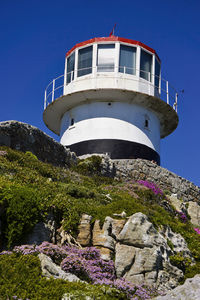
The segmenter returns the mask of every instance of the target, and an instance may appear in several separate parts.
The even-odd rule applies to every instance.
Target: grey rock
[[[148,221],[147,216],[142,213],[139,212],[131,216],[118,236],[118,241],[122,243],[127,245],[131,245],[140,248],[149,247],[153,247],[153,245],[156,245],[164,243],[164,241],[162,237],[157,231],[152,224]]]
[[[191,257],[191,255],[184,240],[180,235],[173,233],[170,229],[159,232],[155,229],[153,225],[148,221],[147,216],[141,213],[136,213],[130,217],[117,237],[117,242],[115,248],[115,266],[117,277],[123,277],[127,280],[136,284],[156,285],[159,289],[163,290],[172,289],[178,285],[179,280],[183,278],[183,272],[170,264],[169,256],[173,254],[167,243],[167,238],[172,238],[175,246],[179,251],[183,251],[184,255]]]
[[[30,151],[41,161],[51,163],[58,166],[67,167],[77,163],[77,159],[75,154],[71,152],[62,145],[44,133],[44,132],[37,128],[28,124],[16,121],[6,121],[4,122],[0,122],[0,146],[4,146],[4,145],[23,152]]]
[[[165,237],[166,241],[167,239],[171,241],[173,245],[173,250],[174,254],[177,254],[181,252],[184,256],[184,257],[188,257],[192,259],[193,259],[191,253],[188,248],[187,245],[187,244],[183,237],[179,234],[173,232],[170,227],[165,227],[164,229],[160,230],[160,233]]]
[[[164,296],[159,296],[155,298],[152,299],[157,300],[199,300],[200,298],[200,275],[197,275],[192,278],[188,279],[187,279],[183,285],[177,287],[173,290],[169,292]]]
[[[125,245],[118,243],[116,244],[115,253],[116,253],[115,258],[115,264],[116,274],[118,278],[123,277],[126,272],[130,269],[134,262],[136,254],[136,251],[137,249],[131,246]]]
[[[191,223],[196,226],[200,226],[200,204],[199,206],[197,202],[190,201],[188,204],[188,213],[191,218]]]
[[[54,263],[53,262],[51,258],[46,255],[42,253],[41,252],[38,256],[40,260],[41,264],[42,272],[43,276],[47,277],[48,278],[52,277],[56,279],[63,279],[72,282],[77,282],[81,280],[76,276],[73,274],[64,272],[60,267]]]
[[[177,211],[181,211],[181,209],[182,201],[181,201],[177,198],[177,194],[171,194],[168,198],[171,203]]]

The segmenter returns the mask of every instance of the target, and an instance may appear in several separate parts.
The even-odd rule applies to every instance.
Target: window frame
[[[93,47],[94,49],[93,44],[89,44],[89,45],[81,47],[77,49],[77,78],[84,76],[89,75],[93,73]],[[89,48],[91,47],[92,51],[91,49],[91,66],[90,66],[86,68],[83,68],[79,69],[79,52],[84,49]],[[80,72],[83,72],[84,74],[84,69],[85,69],[86,72],[87,70],[87,69],[91,70],[91,72],[87,72],[85,74],[80,75]]]
[[[115,41],[111,41],[107,42],[103,41],[99,43],[97,43],[96,61],[96,64],[95,62],[97,72],[100,73],[110,73],[115,72],[116,64],[116,52],[117,46],[116,48],[116,43]],[[98,64],[98,49],[99,45],[114,45],[113,50],[114,48],[114,63],[113,70],[109,71],[101,70],[103,71],[99,70],[98,69],[99,65]]]
[[[137,67],[136,69],[137,63],[137,47],[138,49],[137,45],[133,45],[128,43],[124,43],[120,42],[118,57],[118,73],[125,74],[127,75],[136,76],[137,72]],[[121,66],[122,67],[121,65],[120,67],[120,55],[121,45],[124,46],[131,47],[129,48],[134,48],[135,50],[135,73],[133,74],[128,73],[124,72],[120,72],[119,70]]]
[[[152,82],[153,74],[154,74],[153,69],[153,57],[155,54],[149,51],[142,47],[140,47],[141,51],[140,52],[139,73],[139,77],[147,81]],[[151,55],[151,64],[150,77],[150,81],[147,77],[147,79],[141,76],[141,64],[142,51],[150,55]],[[142,70],[142,73],[143,71],[145,75],[146,74],[144,70]],[[148,71],[147,75],[148,77],[148,73],[149,73]]]

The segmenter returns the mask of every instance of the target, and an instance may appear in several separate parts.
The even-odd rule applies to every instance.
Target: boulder
[[[46,255],[42,253],[41,252],[38,256],[40,260],[41,263],[42,275],[48,278],[52,277],[56,279],[63,279],[72,282],[77,282],[81,280],[76,276],[73,274],[64,272],[61,268],[61,267],[53,263],[52,259]]]
[[[188,279],[187,279],[183,285],[177,287],[171,291],[169,292],[164,296],[159,296],[155,298],[152,299],[157,300],[199,300],[200,298],[200,275],[197,275],[192,278]]]
[[[140,248],[149,247],[153,247],[153,245],[160,245],[163,243],[165,243],[163,238],[162,237],[157,231],[152,224],[148,221],[147,216],[142,213],[139,212],[131,216],[127,222],[118,236],[118,241],[124,244],[134,246]]]
[[[174,207],[177,211],[181,211],[181,207],[182,201],[177,198],[177,195],[173,194],[172,193],[169,197],[168,195],[168,198],[170,202]]]
[[[191,220],[190,220],[192,224],[196,226],[200,226],[200,207],[197,202],[190,201],[188,204],[188,213],[191,218]]]
[[[91,225],[90,223],[92,219],[92,217],[86,214],[83,214],[81,218],[81,219],[80,223],[78,227],[79,233],[77,238],[77,242],[82,246],[89,246],[91,243]]]

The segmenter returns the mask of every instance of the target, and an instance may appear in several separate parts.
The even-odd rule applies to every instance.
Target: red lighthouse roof
[[[117,41],[133,45],[140,46],[145,49],[156,55],[156,56],[160,62],[160,59],[155,50],[150,47],[139,41],[134,40],[125,38],[119,37],[112,35],[108,37],[106,37],[92,38],[92,39],[85,41],[79,43],[74,46],[66,53],[66,57],[68,56],[77,48],[87,45],[100,42],[115,42]]]

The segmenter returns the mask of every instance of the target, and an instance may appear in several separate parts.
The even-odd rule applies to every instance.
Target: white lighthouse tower
[[[110,37],[95,38],[79,43],[69,50],[66,55],[64,75],[59,76],[48,85],[45,91],[45,98],[43,118],[47,127],[60,136],[60,142],[80,156],[85,154],[100,153],[109,153],[111,159],[118,159],[141,158],[155,161],[160,165],[160,140],[175,130],[178,124],[177,105],[177,93],[168,83],[165,79],[161,78],[161,62],[155,50],[140,42],[111,35]]]

